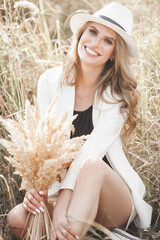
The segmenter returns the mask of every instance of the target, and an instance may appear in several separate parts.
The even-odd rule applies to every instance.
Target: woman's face
[[[101,24],[93,22],[91,22],[87,27],[83,33],[78,44],[78,54],[82,65],[83,63],[86,65],[91,65],[94,67],[102,67],[102,70],[108,60],[114,58],[114,53],[116,42],[116,34],[114,31],[107,27]]]

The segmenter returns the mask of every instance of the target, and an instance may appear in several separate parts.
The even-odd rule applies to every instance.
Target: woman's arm
[[[68,189],[63,189],[65,190],[61,190],[58,196],[57,203],[56,201],[56,206],[54,207],[52,220],[53,224],[53,227],[57,238],[59,239],[63,239],[64,237],[69,240],[73,240],[78,239],[80,238],[73,232],[71,227],[67,219],[67,212],[71,197],[72,197],[72,190]],[[51,240],[55,240],[55,238],[52,234]]]

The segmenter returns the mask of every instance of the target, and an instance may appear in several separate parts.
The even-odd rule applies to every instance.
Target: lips
[[[94,56],[95,56],[95,57],[100,55],[96,50],[90,47],[86,46],[85,45],[85,50],[89,55]]]

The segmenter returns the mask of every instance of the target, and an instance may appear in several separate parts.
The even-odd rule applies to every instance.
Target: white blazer
[[[63,171],[62,174],[62,179],[63,179],[61,183],[57,182],[53,184],[49,193],[50,196],[56,193],[60,189],[74,189],[75,184],[78,173],[82,163],[88,157],[93,156],[91,155],[102,157],[106,154],[109,161],[114,170],[121,176],[131,191],[132,197],[133,202],[137,212],[137,215],[134,221],[137,227],[146,229],[150,226],[152,211],[152,207],[143,200],[146,193],[144,184],[143,183],[138,175],[131,166],[128,161],[123,151],[121,142],[120,137],[120,133],[124,122],[124,118],[120,112],[120,104],[106,104],[101,102],[99,105],[93,104],[93,122],[94,128],[88,140],[84,144],[79,155],[72,163],[67,173]],[[61,89],[60,83],[62,75],[62,67],[58,67],[51,69],[47,70],[44,74],[41,75],[38,84],[38,88],[37,97],[41,115],[44,115],[52,100],[56,93],[59,95],[58,99],[57,118],[59,117],[70,107],[74,108],[75,87],[71,86],[66,86]],[[113,101],[109,89],[106,92],[106,96],[108,100]],[[71,111],[69,118],[71,116],[73,111]]]

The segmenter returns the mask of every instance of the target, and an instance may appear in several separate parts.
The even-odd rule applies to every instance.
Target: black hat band
[[[126,30],[119,24],[115,21],[110,18],[107,17],[103,15],[99,15],[99,17],[114,24],[122,29],[126,32]]]

